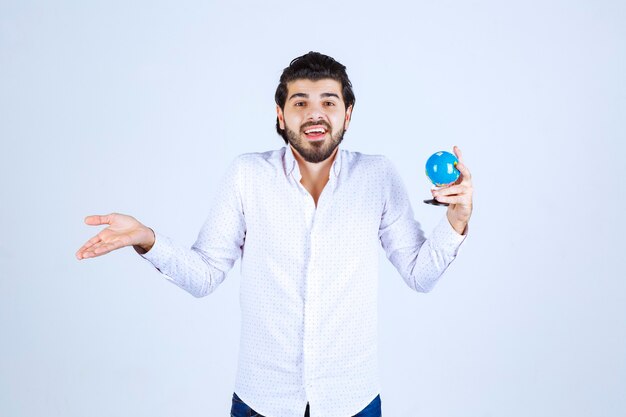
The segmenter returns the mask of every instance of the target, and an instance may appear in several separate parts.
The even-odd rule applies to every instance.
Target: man
[[[432,192],[437,201],[450,203],[446,215],[427,240],[415,220],[406,191],[395,169],[385,157],[351,152],[338,148],[351,119],[355,98],[344,66],[328,56],[313,52],[294,59],[283,72],[276,92],[277,130],[287,145],[279,150],[241,155],[234,161],[223,179],[218,197],[191,249],[178,245],[129,216],[118,214],[86,217],[88,225],[110,225],[77,251],[78,260],[93,257],[131,245],[169,280],[197,297],[209,295],[223,280],[235,261],[241,256],[241,302],[242,318],[240,356],[231,416],[316,417],[381,416],[377,363],[377,270],[379,243],[408,285],[416,291],[428,292],[455,257],[465,235],[472,208],[471,176],[455,146],[461,178],[454,185]]]

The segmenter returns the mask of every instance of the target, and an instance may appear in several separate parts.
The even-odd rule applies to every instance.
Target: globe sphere
[[[460,173],[456,166],[458,163],[456,156],[451,153],[444,151],[439,151],[429,157],[426,163],[426,175],[435,186],[440,187],[449,185],[455,182],[459,178]]]

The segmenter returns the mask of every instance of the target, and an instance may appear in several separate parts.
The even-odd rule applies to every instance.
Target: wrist
[[[147,253],[154,246],[155,240],[155,233],[152,228],[145,227],[145,231],[141,234],[145,234],[145,238],[143,238],[141,242],[135,245],[134,246],[138,253],[143,254]]]
[[[452,217],[448,211],[447,215],[448,221],[452,228],[460,235],[464,235],[466,232],[468,221],[459,220]]]

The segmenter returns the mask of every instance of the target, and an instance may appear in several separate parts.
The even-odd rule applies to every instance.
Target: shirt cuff
[[[169,238],[154,231],[155,239],[154,243],[152,247],[149,251],[145,253],[141,253],[136,247],[133,247],[138,254],[145,259],[149,261],[158,269],[159,269],[158,265],[162,264],[164,260],[168,259],[171,253],[171,242]]]
[[[460,235],[451,225],[446,215],[443,216],[443,217],[435,228],[432,233],[432,242],[435,247],[439,248],[445,252],[451,252],[456,255],[461,244],[463,243],[467,236],[469,231],[469,225],[466,227],[464,235]]]

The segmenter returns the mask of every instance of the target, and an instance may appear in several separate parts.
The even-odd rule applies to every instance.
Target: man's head
[[[320,162],[328,158],[343,139],[344,132],[348,127],[355,100],[354,94],[344,66],[330,57],[316,52],[311,52],[293,60],[283,72],[275,96],[277,108],[277,131],[287,143],[292,145],[304,159],[310,162]]]

